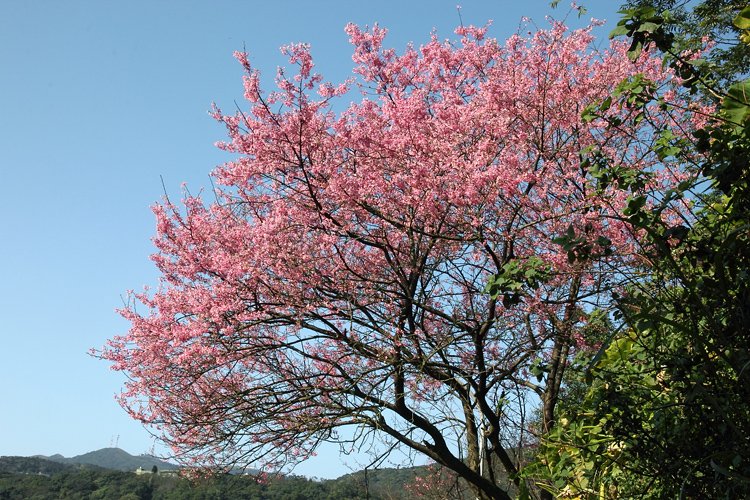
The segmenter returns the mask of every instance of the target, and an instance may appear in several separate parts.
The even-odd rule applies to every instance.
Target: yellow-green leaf
[[[750,6],[747,6],[737,15],[733,21],[734,25],[740,29],[750,29]]]

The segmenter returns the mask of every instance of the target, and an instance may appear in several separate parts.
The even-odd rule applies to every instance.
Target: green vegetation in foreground
[[[606,338],[598,352],[567,372],[572,398],[560,405],[557,424],[543,439],[536,461],[522,472],[544,490],[543,499],[659,499],[670,498],[721,499],[750,498],[750,278],[750,78],[730,83],[724,80],[745,78],[750,60],[750,7],[746,2],[707,0],[698,4],[687,20],[696,24],[710,6],[725,6],[723,28],[707,18],[705,22],[735,36],[733,51],[708,54],[726,71],[719,72],[703,59],[690,59],[683,42],[693,40],[695,31],[680,32],[686,25],[670,25],[673,15],[650,7],[628,9],[612,35],[629,37],[631,59],[636,60],[643,49],[659,50],[698,104],[710,98],[716,105],[703,128],[693,132],[694,141],[677,141],[669,124],[663,126],[651,149],[661,159],[673,156],[685,162],[689,176],[675,188],[657,194],[651,203],[631,189],[643,174],[628,175],[613,160],[590,171],[593,189],[615,180],[630,200],[622,219],[639,232],[645,271],[614,296],[617,307],[610,316],[622,324],[615,330],[608,315],[600,313],[597,326]],[[633,112],[647,119],[654,105],[670,108],[670,102],[655,101],[641,78],[620,84],[612,98],[626,100]],[[606,120],[604,112],[610,105],[610,99],[587,111],[590,117]],[[691,207],[691,214],[673,218],[675,205]],[[684,6],[690,2],[659,2]],[[621,126],[611,121],[606,126]]]

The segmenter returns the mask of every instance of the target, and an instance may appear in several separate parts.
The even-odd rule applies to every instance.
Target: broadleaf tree
[[[750,217],[749,163],[750,151],[750,80],[731,82],[724,88],[706,67],[695,73],[680,46],[668,37],[667,15],[656,25],[643,26],[643,17],[630,10],[618,26],[630,26],[633,50],[655,44],[678,73],[696,75],[684,84],[692,91],[721,98],[708,123],[679,147],[664,140],[657,143],[662,152],[679,156],[689,166],[699,155],[703,157],[693,168],[696,176],[663,193],[663,201],[655,207],[634,207],[623,215],[640,235],[646,273],[633,281],[617,302],[623,328],[610,334],[599,355],[588,363],[586,377],[591,385],[560,415],[558,426],[545,437],[538,461],[524,472],[539,479],[545,476],[555,498],[747,498],[750,494],[750,343],[748,338],[750,310],[748,221]],[[690,199],[691,209],[680,221],[661,217],[670,205]],[[746,30],[750,25],[750,8],[736,8],[732,26]],[[618,171],[615,161],[596,174],[597,181],[605,180],[601,174]],[[728,60],[726,70],[718,74],[739,76]],[[666,140],[673,132],[666,128],[659,133]],[[750,40],[743,35],[741,43],[748,44]]]
[[[187,194],[180,204],[167,199],[154,207],[157,223],[155,262],[162,274],[159,289],[136,294],[122,313],[132,326],[95,353],[129,376],[119,401],[135,418],[155,427],[181,458],[204,464],[249,463],[277,468],[309,458],[321,442],[337,442],[371,451],[377,460],[398,447],[420,454],[457,473],[481,498],[507,498],[516,487],[531,491],[518,475],[524,449],[552,427],[565,367],[576,350],[587,347],[581,328],[591,307],[604,300],[635,253],[630,226],[614,217],[633,202],[633,196],[613,188],[591,189],[587,181],[598,160],[590,152],[617,157],[621,173],[649,173],[636,189],[644,193],[677,183],[684,175],[677,166],[653,153],[654,130],[670,125],[678,136],[693,129],[701,114],[650,107],[649,114],[623,100],[600,104],[622,80],[637,79],[651,94],[674,93],[675,76],[656,59],[643,56],[635,66],[628,61],[626,43],[594,51],[591,27],[573,31],[554,21],[550,28],[500,43],[487,36],[487,28],[459,27],[455,41],[432,38],[418,48],[409,45],[401,54],[384,46],[385,29],[347,26],[355,65],[352,78],[341,84],[327,83],[315,72],[309,48],[303,43],[282,48],[291,65],[276,74],[276,90],[265,93],[246,53],[235,54],[244,67],[245,109],[229,115],[216,108],[213,116],[226,125],[230,139],[219,146],[237,157],[213,171],[217,199],[211,203]],[[599,118],[582,120],[585,108],[596,103]],[[339,113],[337,103],[361,96]]]
[[[735,82],[738,78],[747,77],[750,70],[750,46],[742,41],[748,27],[742,24],[745,17],[740,17],[739,24],[734,21],[744,11],[746,16],[748,4],[745,0],[629,0],[624,3],[622,12],[626,17],[631,15],[650,17],[663,29],[663,33],[668,36],[675,52],[705,50],[706,43],[710,42],[710,49],[704,55],[705,62],[710,67],[711,87],[716,87],[707,94],[714,95],[716,89],[725,89]],[[710,89],[704,88],[696,90],[706,91]],[[623,35],[632,36],[627,33],[619,33]]]

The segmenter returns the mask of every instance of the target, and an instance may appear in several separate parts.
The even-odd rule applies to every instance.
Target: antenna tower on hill
[[[119,447],[119,443],[120,435],[114,436],[116,435],[113,435],[110,440],[110,448],[117,448]]]

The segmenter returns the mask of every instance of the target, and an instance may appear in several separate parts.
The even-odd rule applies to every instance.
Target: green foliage
[[[552,239],[552,241],[561,246],[566,253],[568,261],[572,263],[576,261],[585,261],[603,255],[611,255],[612,251],[611,244],[611,240],[603,236],[598,236],[594,242],[590,241],[589,235],[585,234],[576,234],[574,227],[570,225],[565,233]],[[590,227],[586,229],[590,232]]]
[[[613,33],[631,36],[633,57],[651,44],[668,54],[667,61],[682,76],[689,91],[722,99],[711,123],[695,134],[695,143],[677,142],[667,127],[653,141],[653,151],[660,158],[678,158],[687,165],[701,157],[690,178],[648,202],[638,174],[629,174],[596,150],[585,152],[592,185],[599,190],[614,184],[631,195],[622,216],[641,237],[642,253],[649,263],[646,278],[634,279],[624,293],[614,295],[623,329],[619,334],[610,326],[602,349],[590,359],[584,370],[571,369],[568,385],[578,387],[560,406],[557,424],[541,443],[537,461],[522,472],[558,498],[750,498],[750,184],[750,82],[716,84],[740,70],[726,59],[727,71],[713,76],[708,68],[683,59],[674,48],[684,42],[685,34],[669,30],[670,13],[662,14],[638,1],[639,5],[624,12],[627,16]],[[612,98],[621,101],[634,93],[627,104],[636,108],[649,102],[643,87],[631,81],[619,86]],[[750,9],[731,3],[735,29],[750,29]],[[606,118],[612,99],[586,109],[588,119]],[[680,221],[669,215],[674,204],[688,201],[694,210]],[[574,233],[558,242],[571,246],[576,242]],[[703,1],[694,9],[718,2]]]
[[[705,38],[717,43],[699,64],[706,67],[717,89],[726,89],[736,80],[750,71],[750,47],[746,44],[747,28],[743,27],[750,21],[750,13],[746,0],[705,0],[697,2],[687,2],[683,0],[630,0],[625,3],[623,11],[626,16],[613,34],[631,36],[630,30],[624,30],[626,24],[633,29],[632,35],[640,38],[645,46],[648,37],[644,38],[636,33],[649,30],[664,41],[663,45],[655,44],[659,50],[674,49],[675,54],[685,51],[691,52],[702,49]],[[655,28],[647,23],[650,21],[659,26]]]
[[[252,475],[216,475],[194,480],[163,472],[140,474],[91,467],[62,464],[31,457],[0,457],[0,500],[100,499],[175,500],[230,500],[234,499],[271,500],[298,500],[319,499],[324,500],[405,499],[412,498],[406,486],[412,483],[417,476],[430,474],[426,467],[374,470],[366,474],[362,471],[333,480],[318,481],[296,476],[274,476],[262,481]]]
[[[748,106],[750,95],[750,80],[746,80],[730,87],[727,92],[727,96],[722,103],[721,113],[723,117],[737,128],[742,128],[747,121],[748,116],[750,113],[750,106]]]
[[[78,468],[73,465],[60,463],[53,461],[37,457],[16,457],[2,456],[0,459],[0,473],[21,474],[37,474],[48,475]]]
[[[532,256],[526,259],[513,259],[504,264],[499,273],[491,277],[487,282],[486,290],[492,298],[502,297],[503,304],[507,307],[517,304],[521,301],[525,289],[535,289],[549,277],[549,267],[540,257]]]
[[[649,353],[632,334],[617,339],[605,350],[592,369],[592,383],[576,407],[569,406],[564,410],[558,424],[547,437],[540,448],[540,460],[525,472],[533,477],[546,479],[543,486],[558,498],[671,498],[680,493],[667,488],[677,483],[670,475],[669,465],[660,470],[646,469],[638,453],[644,446],[655,445],[666,465],[676,461],[662,445],[665,438],[674,439],[680,429],[670,429],[666,423],[680,422],[680,408],[673,394],[662,390],[664,371],[653,364]]]
[[[670,15],[668,10],[658,14],[655,8],[649,5],[618,11],[624,15],[610,34],[610,38],[626,35],[631,41],[627,56],[633,61],[637,60],[643,50],[655,43],[657,50],[664,50],[673,44],[674,34],[667,32],[664,28],[665,21],[669,21]]]
[[[747,6],[740,11],[733,21],[733,25],[738,28],[744,30],[750,29],[750,6]]]

